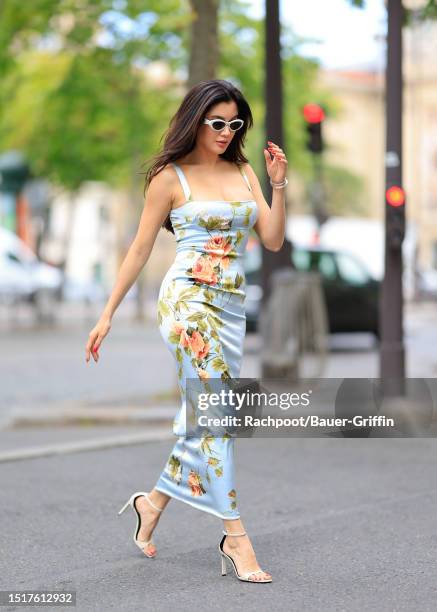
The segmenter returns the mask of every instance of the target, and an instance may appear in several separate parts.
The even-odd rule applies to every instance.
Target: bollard
[[[306,272],[297,271],[289,268],[281,268],[272,274],[272,290],[265,306],[261,308],[259,325],[262,339],[261,362],[262,377],[283,378],[293,381],[309,377],[308,373],[304,372],[306,364],[315,359],[316,369],[312,376],[321,376],[325,367],[327,352],[329,329],[326,304],[319,273],[314,271]]]

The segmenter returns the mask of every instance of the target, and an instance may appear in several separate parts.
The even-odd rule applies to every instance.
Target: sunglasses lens
[[[243,123],[244,123],[242,119],[238,119],[231,121],[230,128],[232,131],[236,131],[242,127]]]
[[[217,119],[218,120],[213,120],[211,124],[214,130],[219,131],[223,130],[224,129],[226,124],[225,123],[224,121]]]

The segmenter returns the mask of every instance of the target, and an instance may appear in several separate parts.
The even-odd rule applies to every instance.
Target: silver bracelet
[[[275,183],[270,179],[270,183],[272,187],[280,189],[284,188],[288,183],[288,178],[287,180],[286,176],[283,182]]]
[[[276,183],[271,180],[273,179],[270,179],[270,184],[273,186],[281,186],[287,184],[288,181],[286,177],[285,177],[283,181],[279,182]]]

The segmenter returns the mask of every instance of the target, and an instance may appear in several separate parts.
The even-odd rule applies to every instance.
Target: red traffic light
[[[309,123],[319,123],[324,120],[325,116],[324,112],[321,106],[314,103],[310,103],[303,106],[303,113],[305,120]]]
[[[386,192],[386,200],[389,205],[395,207],[402,206],[405,202],[405,192],[401,187],[397,186],[391,186]]]

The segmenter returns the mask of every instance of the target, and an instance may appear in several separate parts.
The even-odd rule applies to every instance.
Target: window
[[[369,276],[365,268],[358,259],[348,254],[338,253],[337,256],[337,264],[341,278],[351,284],[356,285],[362,285],[367,283],[369,279]]]
[[[322,253],[319,258],[318,265],[318,269],[322,277],[330,279],[335,279],[337,276],[337,271],[335,262],[334,257],[330,254],[326,253]]]
[[[292,257],[293,263],[296,269],[300,271],[308,271],[310,268],[310,252],[293,248],[292,253]]]

